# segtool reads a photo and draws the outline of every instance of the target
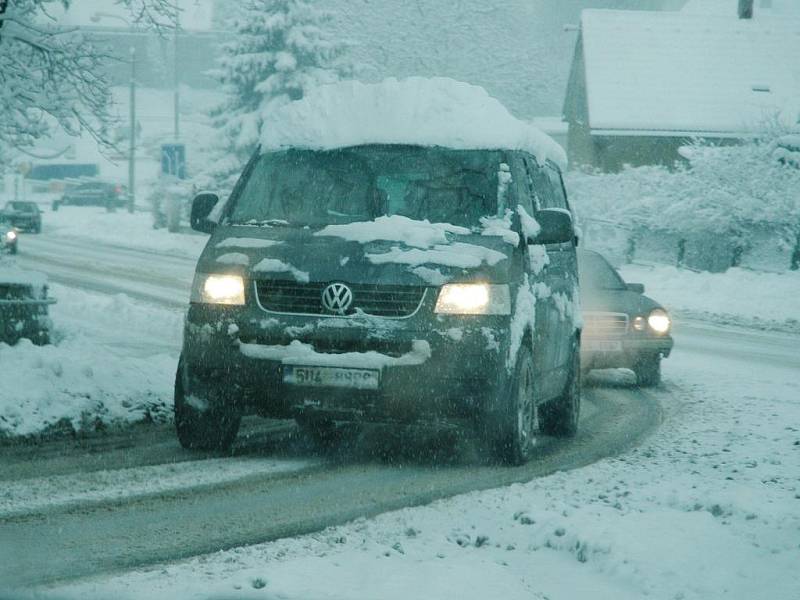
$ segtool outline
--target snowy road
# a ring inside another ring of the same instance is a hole
[[[17,261],[23,267],[45,272],[53,282],[101,293],[123,293],[133,298],[182,309],[187,303],[196,260],[182,256],[170,256],[164,253],[139,250],[65,237],[43,236],[25,236]]]
[[[407,457],[392,465],[370,459],[384,436],[365,436],[334,456],[310,457],[300,442],[287,441],[285,430],[259,422],[252,436],[243,435],[229,466],[221,467],[216,480],[136,491],[144,486],[145,465],[171,465],[171,472],[198,471],[198,462],[208,459],[180,450],[170,429],[142,432],[118,444],[103,442],[98,446],[54,442],[36,450],[9,447],[1,450],[0,480],[5,481],[5,513],[0,503],[0,533],[5,554],[0,561],[0,580],[9,585],[26,585],[105,573],[315,531],[347,521],[474,490],[487,489],[585,465],[628,448],[659,422],[658,401],[631,388],[596,388],[589,393],[581,435],[569,442],[542,438],[537,455],[528,466],[514,469],[472,463],[480,448],[452,449],[453,465],[436,465],[436,456]],[[59,500],[64,488],[79,487],[70,481],[78,478],[88,489],[107,487],[108,470],[127,469],[116,474],[114,483],[127,491],[122,496],[75,492],[68,500]],[[294,466],[276,472],[274,466],[264,469],[262,461],[289,462]],[[42,480],[59,474],[55,491],[41,488]],[[242,465],[242,460],[254,461],[252,470]],[[7,497],[16,492],[19,502]],[[94,470],[96,479],[86,475]]]

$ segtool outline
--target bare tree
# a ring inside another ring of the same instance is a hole
[[[102,144],[108,143],[107,126],[110,121],[109,106],[110,100],[109,83],[102,68],[113,57],[77,29],[62,26],[53,14],[55,8],[69,9],[72,0],[0,0],[0,153],[11,148],[24,151],[56,128],[74,136],[86,130]],[[134,22],[159,30],[173,27],[178,10],[172,0],[115,0],[128,9]]]

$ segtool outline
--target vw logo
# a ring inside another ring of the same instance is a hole
[[[323,290],[322,297],[322,304],[326,310],[343,316],[350,307],[353,301],[353,294],[351,289],[346,285],[342,283],[332,283]]]

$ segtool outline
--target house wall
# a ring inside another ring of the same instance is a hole
[[[617,172],[627,166],[662,165],[671,168],[685,160],[679,153],[680,147],[692,144],[697,139],[688,137],[640,136],[602,136],[592,135],[590,129],[581,123],[570,123],[570,129],[568,153],[571,168],[590,166],[605,172]],[[739,143],[739,139],[723,138],[703,138],[704,141],[718,145],[731,145]]]

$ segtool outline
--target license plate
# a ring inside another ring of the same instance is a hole
[[[317,387],[335,387],[374,390],[379,388],[380,370],[327,367],[301,366],[285,366],[283,372],[283,382],[290,385]]]
[[[622,341],[600,340],[585,340],[581,343],[584,350],[598,352],[622,352]]]

